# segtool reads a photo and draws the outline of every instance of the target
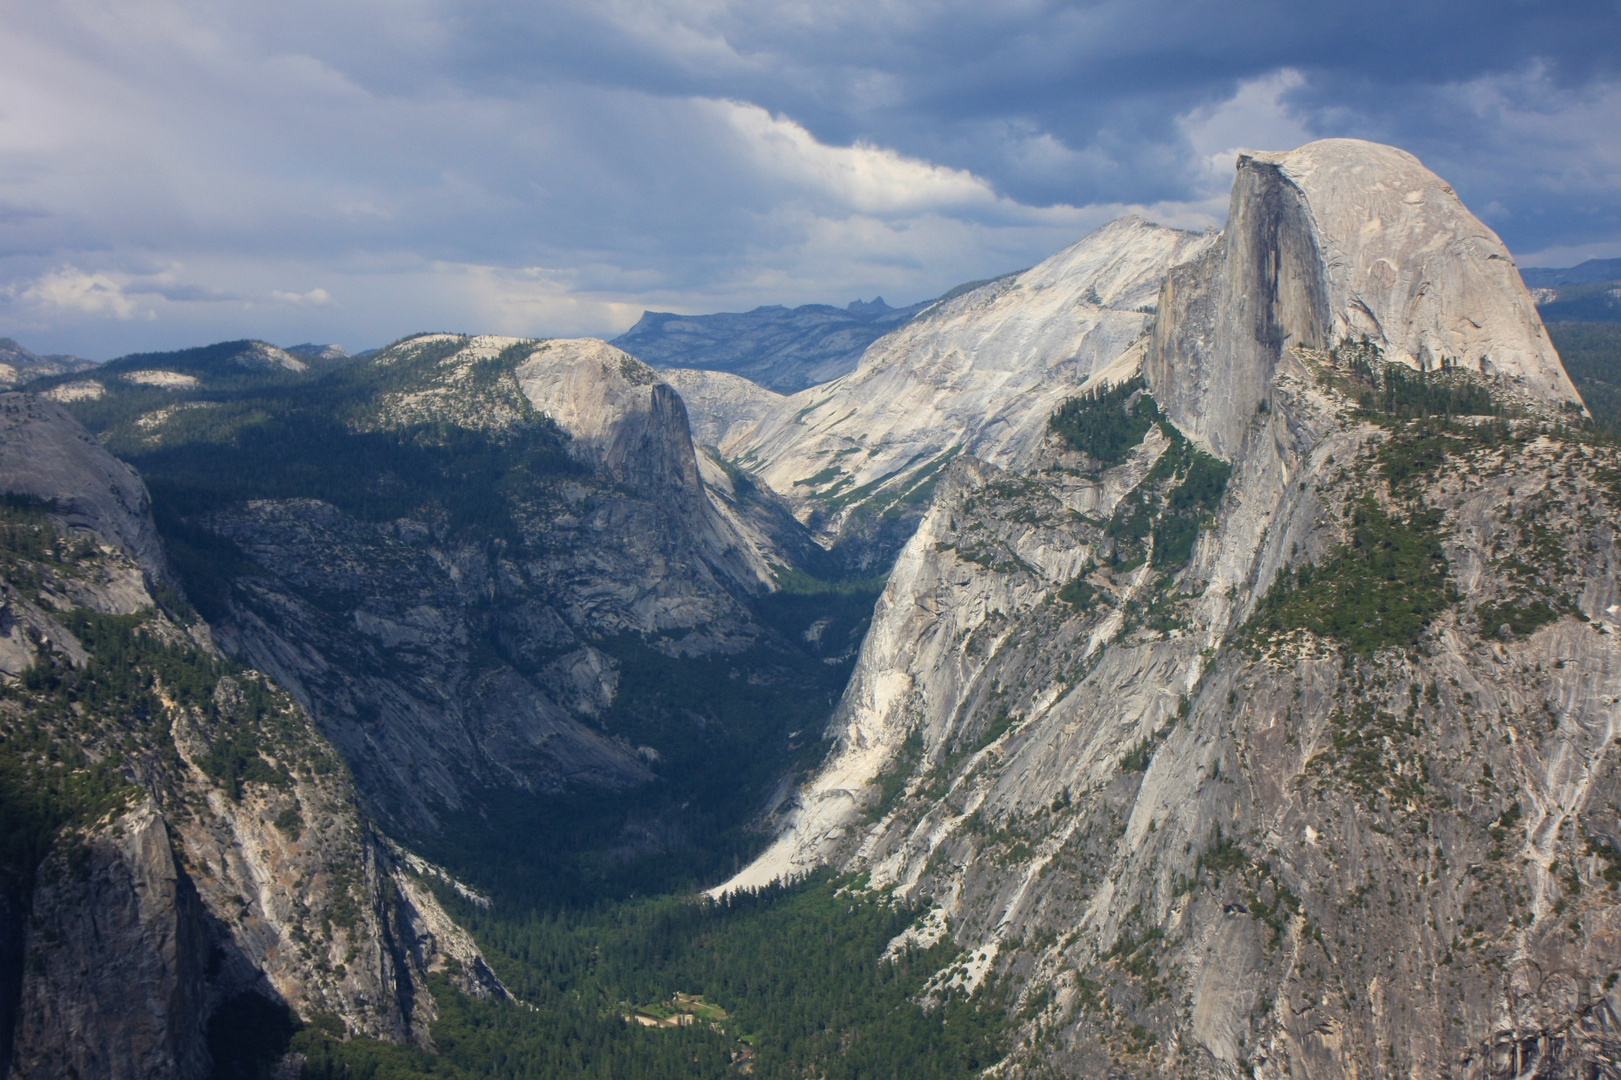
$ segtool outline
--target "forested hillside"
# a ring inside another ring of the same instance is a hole
[[[241,1002],[222,1015],[210,1046],[221,1076],[260,1075],[286,1050],[305,1054],[307,1076],[732,1076],[745,1063],[759,1075],[802,1075],[807,1068],[842,1069],[852,1039],[864,1046],[847,1067],[960,1077],[994,1058],[999,1014],[957,1003],[951,1029],[913,1000],[943,958],[882,952],[917,913],[855,883],[822,881],[722,906],[694,897],[753,857],[765,839],[754,823],[786,779],[820,759],[825,717],[841,688],[882,580],[824,581],[815,562],[779,566],[776,591],[725,589],[702,577],[733,645],[717,650],[679,629],[687,654],[672,654],[659,631],[547,614],[559,587],[534,571],[537,561],[568,556],[549,518],[557,491],[589,491],[616,515],[650,503],[577,452],[572,437],[519,393],[513,374],[535,344],[510,342],[467,361],[469,338],[447,337],[316,370],[262,362],[250,342],[125,359],[83,376],[42,385],[142,472],[175,577],[228,646],[238,649],[257,618],[322,649],[345,631],[317,638],[309,628],[325,620],[419,622],[424,604],[455,616],[464,630],[428,639],[381,630],[371,651],[342,658],[349,674],[375,664],[375,682],[284,676],[342,748],[387,722],[395,686],[464,669],[469,687],[526,685],[578,716],[580,739],[619,771],[513,784],[510,771],[457,779],[453,799],[422,800],[422,817],[369,771],[367,751],[349,751],[364,801],[398,838],[471,887],[467,893],[430,874],[422,880],[479,940],[519,1003],[465,997],[439,974],[427,983],[438,1011],[417,1048],[357,1034],[350,1017],[294,1014]],[[626,1015],[669,1018],[678,994],[702,996],[698,1024],[646,1027]],[[249,784],[267,748],[246,728],[231,745]],[[516,595],[487,568],[522,565],[529,581]],[[593,532],[598,576],[604,545],[625,546],[623,532]],[[580,670],[607,670],[606,693],[579,679]],[[452,378],[456,396],[420,404]]]
[[[1596,422],[1607,431],[1621,432],[1621,322],[1603,322],[1597,323],[1565,322],[1550,324],[1548,328],[1551,339],[1559,351],[1561,360]]]

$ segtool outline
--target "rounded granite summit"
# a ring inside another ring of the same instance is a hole
[[[1537,314],[1535,305],[1501,239],[1466,208],[1452,187],[1405,150],[1363,140],[1341,138],[1316,141],[1288,152],[1258,152],[1241,156],[1238,169],[1269,169],[1302,195],[1325,273],[1331,342],[1365,335],[1383,349],[1386,358],[1429,371],[1451,364],[1510,380],[1525,392],[1554,405],[1581,403]]]

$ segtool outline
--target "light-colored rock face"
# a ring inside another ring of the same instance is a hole
[[[1451,187],[1405,151],[1357,140],[1335,139],[1314,142],[1291,152],[1252,155],[1254,166],[1272,166],[1303,194],[1326,269],[1331,341],[1365,335],[1383,347],[1388,359],[1433,371],[1448,362],[1516,381],[1530,394],[1555,405],[1578,401],[1509,254],[1499,238],[1465,208]]]
[[[1174,272],[1163,303],[1146,369],[1156,392],[1192,437],[1223,456],[1230,456],[1287,345],[1326,349],[1346,339],[1370,338],[1389,360],[1430,372],[1452,365],[1501,379],[1514,390],[1554,406],[1580,408],[1580,400],[1543,328],[1533,302],[1501,241],[1463,206],[1451,187],[1402,150],[1356,140],[1323,140],[1289,152],[1244,154],[1238,164],[1227,228],[1220,243],[1199,264]]]
[[[293,372],[302,372],[308,370],[308,364],[303,360],[284,350],[269,344],[255,341],[248,348],[233,358],[232,363],[245,368],[277,369]],[[339,350],[340,357],[344,354]]]
[[[89,400],[98,400],[105,395],[105,387],[102,383],[91,380],[79,380],[60,385],[49,390],[44,395],[52,400],[64,403]]]
[[[697,369],[663,369],[658,375],[679,392],[687,407],[694,442],[700,446],[717,447],[746,440],[753,428],[781,408],[784,396],[735,374]]]
[[[683,517],[682,529],[716,571],[752,592],[770,586],[780,556],[770,513],[761,516],[740,505],[731,481],[712,460],[700,460],[683,395],[659,372],[598,338],[542,341],[514,371],[519,386],[531,404],[570,435],[570,453],[662,503]],[[763,390],[744,391],[737,385],[747,381],[723,373],[686,372],[685,382],[700,389],[708,429],[737,420],[782,397]]]
[[[597,338],[549,340],[539,344],[531,355],[514,372],[525,397],[573,437],[575,453],[590,454],[597,463],[604,463],[620,428],[628,417],[649,410],[652,387],[662,380],[648,365]]]
[[[1126,217],[1100,229],[1042,264],[944,303],[870,346],[853,373],[786,398],[775,415],[730,437],[719,448],[810,514],[817,504],[828,514],[824,532],[835,536],[857,505],[892,503],[943,466],[949,453],[968,452],[1000,465],[1026,458],[1040,441],[1053,408],[1093,375],[1117,360],[1141,334],[1167,271],[1208,247],[1212,239]]]
[[[519,387],[532,404],[571,436],[570,453],[660,498],[703,499],[684,403],[651,367],[598,339],[542,341],[515,372]]]
[[[954,461],[894,569],[831,729],[837,748],[781,817],[778,840],[726,887],[752,887],[828,864],[933,903],[931,934],[943,924],[965,951],[935,985],[971,988],[1002,978],[1025,1010],[1004,1073],[1152,1076],[1584,1075],[1614,1053],[1621,910],[1610,883],[1621,864],[1613,739],[1621,727],[1621,672],[1614,448],[1559,436],[1566,381],[1538,326],[1516,323],[1521,285],[1498,276],[1490,236],[1407,154],[1336,142],[1241,163],[1228,233],[1166,281],[1153,342],[1119,361],[1121,379],[1138,369],[1175,427],[1232,462],[1225,493],[1181,564],[1142,561],[1120,556],[1138,505],[1168,515],[1180,474],[1155,467],[1177,444],[1154,427],[1122,463],[1103,470],[1049,438],[1028,454]],[[1378,318],[1388,361],[1418,366],[1444,340],[1468,375],[1448,375],[1523,410],[1513,441],[1461,422],[1436,444],[1433,429],[1359,415],[1344,364],[1317,347],[1343,336],[1354,302]],[[1341,629],[1264,632],[1248,623],[1285,567],[1381,565],[1398,544],[1434,544],[1449,573],[1417,644],[1352,645],[1390,615],[1390,602],[1349,629],[1334,619],[1360,597],[1328,593],[1293,617]],[[1371,288],[1379,258],[1414,276],[1411,295]],[[1483,336],[1447,329],[1467,302]]]
[[[123,381],[136,385],[175,390],[195,388],[199,382],[196,377],[182,373],[159,369],[129,371],[122,376]]]
[[[92,531],[102,543],[123,549],[141,569],[158,580],[167,576],[161,544],[151,520],[150,497],[135,470],[100,449],[86,431],[57,403],[21,393],[0,393],[0,443],[6,450],[0,457],[0,490],[54,503],[67,526]]]

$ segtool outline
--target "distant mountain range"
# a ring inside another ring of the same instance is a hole
[[[1591,259],[1571,268],[1526,268],[1521,271],[1521,275],[1527,286],[1533,288],[1552,288],[1595,284],[1621,280],[1621,258],[1609,259]]]
[[[819,303],[790,308],[779,305],[762,306],[747,312],[690,316],[650,310],[628,331],[613,341],[614,345],[659,368],[694,368],[732,372],[778,392],[789,393],[836,378],[853,369],[862,352],[875,340],[906,322],[929,306],[928,302],[894,309],[880,297],[870,302],[857,301],[844,308]]]
[[[36,378],[63,374],[94,366],[94,362],[70,355],[41,355],[33,353],[10,338],[0,338],[0,388],[10,389]]]
[[[1593,259],[1570,268],[1526,268],[1521,276],[1532,292],[1544,323],[1593,322],[1621,322],[1621,259]]]
[[[779,393],[789,393],[830,381],[853,370],[866,347],[935,305],[999,279],[987,279],[964,284],[935,299],[899,308],[892,307],[880,296],[871,301],[855,301],[843,308],[818,303],[789,308],[779,305],[762,306],[747,312],[692,316],[647,310],[634,326],[611,343],[659,369],[688,368],[734,373]]]
[[[1621,607],[1615,586],[1621,445],[1593,427],[1509,254],[1440,178],[1394,147],[1340,139],[1238,157],[1226,231],[1193,234],[1126,216],[1025,271],[908,310],[872,303],[645,319],[620,342],[673,367],[661,372],[604,341],[414,334],[370,356],[244,340],[66,370],[0,396],[0,1077],[506,1076],[785,1076],[1612,1076],[1621,1057]],[[1555,325],[1598,387],[1621,322]]]

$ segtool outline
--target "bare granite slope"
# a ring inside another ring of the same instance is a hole
[[[1137,434],[1126,452],[1040,430],[1020,455],[991,439],[951,463],[891,575],[833,727],[836,749],[781,814],[776,843],[725,887],[750,887],[831,864],[934,906],[895,946],[952,936],[964,950],[934,981],[937,995],[995,985],[1013,997],[1020,1029],[1001,1074],[1550,1077],[1607,1075],[1618,1055],[1621,845],[1615,746],[1621,715],[1615,447],[1570,430],[1580,406],[1501,247],[1414,158],[1384,146],[1334,141],[1240,160],[1228,231],[1164,283],[1152,340],[1107,372],[1124,391],[1086,415]],[[948,383],[957,368],[939,356],[918,367]],[[964,424],[939,437],[975,438]]]
[[[52,503],[68,527],[93,531],[103,542],[117,546],[143,571],[158,580],[165,575],[162,546],[151,518],[151,503],[144,485],[134,469],[100,449],[88,433],[57,403],[33,395],[9,394],[0,396],[0,490]]]
[[[910,529],[931,488],[924,487],[954,455],[966,452],[1006,464],[1028,456],[1039,442],[1052,409],[1081,382],[1119,359],[1152,321],[1149,313],[1168,270],[1208,247],[1212,239],[1128,217],[1109,224],[1038,266],[946,301],[869,347],[854,373],[783,399],[775,414],[729,434],[719,449],[794,503],[801,517],[816,526],[824,543],[873,527],[886,511]]]
[[[1505,380],[1516,390],[1558,407],[1582,407],[1504,245],[1464,207],[1451,188],[1403,150],[1355,140],[1320,141],[1291,152],[1245,154],[1238,165],[1227,228],[1221,241],[1196,263],[1173,272],[1144,370],[1190,436],[1223,456],[1231,456],[1252,411],[1264,396],[1284,344],[1324,350],[1344,340],[1368,338],[1388,360],[1429,372],[1452,366]]]
[[[201,1077],[211,1074],[207,1035],[215,1013],[253,1000],[306,1017],[333,1015],[351,1032],[404,1041],[424,1040],[435,1010],[424,977],[453,960],[459,983],[471,994],[504,994],[469,937],[448,918],[413,871],[361,816],[351,778],[302,710],[255,671],[226,667],[203,624],[170,591],[162,604],[152,593],[161,568],[145,485],[58,406],[30,395],[0,394],[0,490],[17,501],[5,507],[5,574],[0,583],[0,733],[9,783],[24,782],[35,800],[54,790],[54,801],[7,803],[13,830],[45,829],[36,857],[0,866],[0,1070],[16,1077]]]

